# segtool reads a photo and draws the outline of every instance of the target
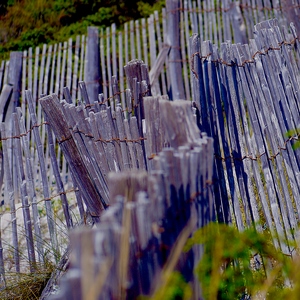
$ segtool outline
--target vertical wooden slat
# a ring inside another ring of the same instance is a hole
[[[49,186],[46,167],[44,154],[43,147],[39,133],[38,127],[33,127],[34,138],[37,148],[37,155],[39,159],[40,170],[42,179],[43,193],[45,204],[47,218],[48,228],[51,240],[51,242],[55,255],[55,259],[57,259],[57,255],[59,255],[59,250],[57,240],[56,226],[55,225],[53,212],[52,205],[50,199],[50,195]],[[37,125],[37,121],[34,106],[33,100],[30,91],[26,91],[26,100],[27,98],[32,124],[33,126]]]
[[[45,63],[47,50],[47,46],[48,45],[44,44],[42,50],[42,52],[39,72],[38,87],[37,100],[43,93],[43,88],[45,73]],[[39,121],[40,111],[40,110],[38,110],[38,119]]]
[[[68,229],[73,227],[73,222],[69,209],[69,204],[66,195],[62,180],[60,174],[56,158],[55,151],[55,147],[50,126],[46,125],[49,149],[49,153],[53,170],[53,172],[55,179],[57,187],[58,192],[60,195],[60,197],[64,214],[66,223]],[[47,118],[45,118],[46,123],[47,122]]]
[[[38,259],[40,263],[44,263],[44,249],[42,236],[41,229],[40,219],[37,204],[37,199],[35,187],[35,177],[33,173],[32,163],[33,163],[30,152],[29,141],[27,135],[22,135],[21,139],[25,158],[26,172],[26,178],[28,190],[29,200],[31,204],[32,208],[32,215],[33,219],[34,231],[36,241],[37,249]],[[19,124],[20,128],[20,132],[22,133],[26,132],[25,127],[23,116],[22,116],[20,111],[18,111]]]
[[[117,66],[117,61],[116,44],[116,25],[114,24],[113,23],[111,27],[112,39],[112,63],[113,67],[112,68],[113,72],[112,73],[113,76],[117,76],[118,75]]]
[[[27,70],[27,61],[28,57],[27,55],[27,51],[23,51],[22,64],[22,77],[21,90],[22,88],[21,97],[21,102],[22,112],[25,117],[26,106],[25,95],[25,89],[28,89],[28,87],[26,87],[26,81],[28,68]],[[0,86],[1,84],[1,77],[0,79]],[[0,92],[1,90],[1,85],[0,87]]]
[[[148,64],[149,66],[148,57],[148,48],[147,39],[146,20],[143,18],[141,21],[142,30],[143,46],[143,60],[147,66]],[[127,60],[124,62],[128,63],[128,60]]]
[[[2,90],[2,88],[4,84],[4,80],[2,79],[4,79],[5,67],[5,61],[3,60],[1,61],[0,72],[0,93]]]
[[[40,48],[38,47],[37,46],[35,50],[34,67],[33,85],[33,90],[32,90],[34,101],[37,101],[38,93],[38,78],[39,64]]]
[[[85,72],[84,76],[87,87],[87,91],[90,98],[93,102],[97,100],[99,95],[102,91],[99,82],[101,82],[100,60],[99,47],[99,33],[98,28],[94,27],[88,27],[87,47],[87,51],[85,59],[86,63],[85,68]],[[109,31],[107,31],[107,36],[109,36]]]
[[[82,81],[84,77],[84,64],[86,53],[86,38],[83,34],[81,37],[80,60],[79,76],[78,80],[81,81]],[[77,92],[78,92],[77,97],[79,99],[81,98],[79,89],[78,91],[78,86],[76,86]]]
[[[126,108],[125,97],[124,88],[125,90],[124,83],[124,70],[123,65],[124,67],[123,56],[123,45],[122,32],[119,32],[118,36],[119,54],[119,78],[121,94],[122,107],[124,111]]]
[[[135,35],[134,26],[134,22],[132,19],[129,24],[130,38],[130,54],[131,60],[138,58],[136,57],[135,44]]]
[[[63,89],[66,85],[66,74],[67,58],[68,42],[64,42],[63,44],[63,48],[62,65],[60,72],[60,85],[59,94],[59,99],[62,100],[63,98]]]
[[[73,57],[72,45],[73,43],[72,38],[71,38],[69,39],[68,40],[67,58],[67,72],[66,81],[66,85],[71,91],[72,89],[72,67],[73,61],[72,63]],[[44,94],[46,94],[45,92]]]
[[[17,273],[21,272],[20,271],[20,262],[18,238],[17,224],[18,222],[16,216],[16,211],[14,195],[13,184],[12,178],[10,170],[11,168],[9,164],[9,158],[8,153],[5,127],[5,123],[1,123],[1,133],[3,153],[4,170],[5,170],[4,174],[5,178],[5,188],[7,192],[8,200],[10,208],[11,219],[12,241],[13,250],[14,268]]]
[[[142,60],[142,55],[141,42],[140,33],[141,31],[140,20],[136,20],[135,23],[135,28],[136,42],[137,52],[137,56],[136,58],[140,60]]]
[[[106,100],[109,96],[108,95],[108,84],[106,72],[107,68],[106,68],[105,53],[104,44],[105,38],[103,30],[101,30],[100,43],[100,56],[102,72],[103,90],[104,97]]]
[[[113,94],[112,92],[111,81],[112,73],[111,64],[111,60],[112,62],[110,47],[110,37],[111,39],[110,29],[108,26],[106,29],[106,64],[108,80],[107,85],[108,83],[109,96],[110,98]]]
[[[168,36],[171,46],[169,57],[169,66],[171,79],[172,97],[173,100],[178,99],[185,99],[184,89],[181,71],[180,50],[180,35],[178,34],[179,30],[180,14],[178,1],[172,0],[167,0],[166,5],[167,9],[168,31]]]
[[[158,44],[158,50],[161,51],[164,45],[163,44],[163,43],[161,35],[161,28],[158,11],[155,11],[154,13],[154,17],[156,28],[156,32]],[[161,78],[162,94],[165,95],[167,94],[167,90],[166,79],[165,74],[166,76],[164,69],[161,73]]]
[[[124,38],[125,54],[125,62],[126,64],[129,60],[129,54],[128,50],[129,48],[128,33],[128,23],[125,23],[124,26]]]
[[[14,139],[15,152],[14,153],[17,164],[18,175],[18,179],[21,192],[22,205],[24,224],[25,231],[26,237],[27,249],[29,264],[30,272],[34,272],[36,268],[36,262],[33,236],[31,224],[31,219],[29,207],[30,207],[28,200],[25,175],[23,164],[21,144],[20,139]],[[12,116],[14,125],[14,136],[20,136],[20,129],[18,123],[18,118],[15,112]]]
[[[78,95],[77,89],[78,87],[78,68],[79,62],[80,44],[80,36],[78,35],[77,34],[76,38],[74,56],[74,68],[72,82],[72,87],[71,91],[72,97],[73,102],[76,103],[76,99]]]

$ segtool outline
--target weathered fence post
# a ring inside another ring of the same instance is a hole
[[[6,105],[4,117],[3,121],[7,124],[6,131],[8,136],[12,136],[13,128],[11,116],[13,112],[15,112],[17,106],[20,106],[21,85],[22,73],[22,58],[23,52],[11,52],[10,57],[7,81],[9,85],[12,85],[12,92],[11,97],[9,103],[4,104]],[[15,167],[15,163],[13,159],[13,153],[12,140],[9,140],[8,143],[9,144],[8,149],[8,154],[11,164],[10,166],[12,171]],[[17,192],[17,183],[18,181],[16,177],[17,176],[15,172],[12,172],[13,176],[14,188]]]
[[[10,55],[10,63],[9,68],[8,83],[13,85],[12,103],[14,108],[18,106],[20,106],[21,84],[22,72],[22,64],[23,52],[11,52]],[[15,109],[12,110],[15,111]]]
[[[180,47],[180,25],[179,27],[180,19],[180,1],[174,0],[166,0],[167,15],[168,37],[168,43],[172,46],[169,55],[169,67],[171,79],[171,96],[170,98],[174,100],[179,99],[185,99],[185,94],[183,82],[184,82],[182,74],[182,61]]]
[[[234,42],[236,43],[240,43],[244,44],[247,43],[246,30],[246,28],[241,11],[239,4],[239,2],[234,2],[230,4],[230,14],[232,25],[234,38]]]
[[[58,101],[58,97],[54,95],[52,96],[47,96],[40,99],[41,104],[48,121],[60,145],[77,183],[84,197],[85,203],[92,217],[97,221],[100,213],[106,205],[103,201],[104,201],[96,186],[94,185],[93,180],[88,172],[83,160],[79,155],[77,147],[70,131],[65,117],[63,113],[61,105]]]
[[[7,103],[10,101],[13,88],[12,85],[5,84],[1,93],[0,94],[0,122],[4,121],[6,113]],[[4,162],[2,158],[1,162],[0,181],[0,190],[1,188],[3,183],[4,173]],[[0,153],[1,157],[2,155],[2,150]],[[0,90],[1,92],[1,87]]]
[[[8,154],[7,140],[5,123],[3,122],[1,125],[1,134],[3,154],[3,170],[5,170],[5,181],[6,183],[5,188],[7,200],[10,206],[11,214],[11,222],[12,240],[13,252],[13,256],[15,267],[16,272],[19,273],[20,271],[20,263],[18,238],[16,213],[15,204],[13,185],[13,179],[10,170],[11,169]]]
[[[94,27],[88,27],[87,51],[85,65],[84,80],[86,84],[87,88],[88,95],[92,103],[98,99],[98,94],[102,93],[102,89],[100,85],[101,80],[100,63],[99,40],[99,35],[98,28]]]

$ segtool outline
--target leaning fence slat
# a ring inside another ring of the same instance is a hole
[[[125,170],[130,168],[129,156],[127,146],[125,142],[125,138],[126,138],[124,126],[123,121],[124,120],[121,106],[119,104],[116,108],[116,119],[117,127],[119,135],[121,151],[122,154],[123,168],[121,168]]]
[[[67,57],[67,68],[66,85],[71,90],[72,88],[72,61],[73,57],[72,48],[72,38],[71,38],[69,39],[68,40]]]
[[[60,85],[59,94],[58,94],[60,99],[63,99],[63,88],[67,85],[65,84],[66,80],[66,72],[67,58],[68,42],[64,42],[63,45],[62,54],[63,52],[62,61],[62,66],[60,72]]]
[[[110,35],[110,29],[108,26],[106,29],[106,66],[107,70],[108,82],[109,97],[113,96],[112,95],[111,81],[110,83],[110,81],[113,74],[112,75],[111,65],[112,57],[111,59],[110,42],[111,33]]]
[[[14,143],[15,149],[14,153],[17,164],[18,174],[18,180],[20,183],[21,194],[24,223],[25,232],[27,245],[27,249],[30,271],[33,273],[35,270],[35,266],[36,260],[35,255],[34,242],[32,230],[31,225],[31,219],[29,207],[30,207],[28,200],[25,175],[23,164],[21,145],[20,139],[14,139]],[[20,136],[20,130],[18,122],[18,118],[16,113],[13,113],[12,118],[13,116],[14,130],[14,136]]]
[[[0,92],[1,92],[4,82],[3,83],[4,79],[3,81],[4,76],[5,66],[5,61],[3,60],[1,61],[0,72]]]
[[[135,23],[135,29],[136,41],[137,53],[137,57],[134,57],[140,60],[142,60],[142,53],[141,42],[140,33],[141,31],[140,20],[136,20]]]
[[[2,234],[1,221],[0,224],[0,257],[0,285],[1,289],[2,289],[6,288],[5,271],[4,258],[3,251]],[[1,220],[2,214],[1,216],[0,214],[0,222]]]
[[[110,171],[106,154],[104,144],[105,146],[105,142],[102,142],[103,136],[100,135],[100,132],[103,132],[105,129],[99,124],[97,124],[97,119],[96,115],[99,116],[99,112],[95,114],[92,110],[89,114],[89,120],[92,132],[94,139],[95,146],[98,152],[97,154],[98,158],[97,161],[101,170],[101,172],[104,178],[106,178],[109,172]]]
[[[121,95],[122,107],[124,111],[126,108],[125,98],[124,91],[124,70],[122,66],[124,65],[123,60],[123,43],[122,34],[123,33],[119,32],[118,39],[118,43],[119,47],[118,51],[119,59],[119,77],[118,77],[120,84]]]
[[[184,34],[184,24],[185,23],[181,22],[180,34],[181,38],[181,54],[182,60],[184,85],[186,97],[186,98],[184,99],[189,100],[191,99],[190,94],[190,89],[188,75],[187,62],[189,62],[189,60],[186,54],[186,50]],[[183,18],[183,13],[181,13],[181,17]]]
[[[158,81],[160,74],[161,78],[165,78],[164,75],[164,69],[163,71],[164,65],[166,60],[170,49],[170,45],[164,45],[164,46],[160,51],[149,73],[149,78],[151,90],[151,94],[155,96],[159,95],[159,89],[157,89]],[[163,79],[162,81],[165,86],[165,80]],[[165,88],[165,92],[167,92],[166,89],[166,85]],[[155,85],[153,89],[153,84]]]
[[[101,197],[93,184],[92,177],[91,179],[89,175],[82,159],[79,155],[77,148],[70,132],[65,118],[61,110],[61,106],[56,97],[54,96],[47,96],[40,99],[41,104],[49,122],[52,129],[53,130],[63,152],[79,187],[84,196],[88,210],[92,217],[98,218],[100,213],[103,208],[101,201]]]
[[[132,137],[129,125],[129,120],[127,119],[125,119],[124,122],[125,133],[128,141],[127,143],[129,150],[130,157],[131,163],[131,168],[136,169],[137,169],[138,165],[137,164],[137,159],[135,145],[132,141]]]
[[[9,65],[10,62],[7,60],[5,63],[4,74],[3,79],[3,83],[2,83],[3,85],[8,83],[8,79]]]
[[[116,25],[114,22],[111,26],[112,42],[112,63],[113,67],[112,68],[113,72],[112,72],[114,76],[116,76],[118,75],[117,66],[117,62],[116,45]]]
[[[116,137],[112,117],[112,112],[109,106],[108,108],[107,106],[106,110],[101,110],[100,113],[101,118],[104,125],[106,135],[105,139],[112,142],[107,143],[107,150],[110,154],[112,158],[111,166],[111,170],[113,170],[117,172],[120,171],[120,163],[121,161],[119,160],[120,156],[120,151],[119,146],[116,141],[113,141],[114,140],[112,139]]]
[[[85,61],[86,62],[85,66],[85,70],[84,79],[86,83],[87,89],[88,94],[92,102],[96,101],[98,95],[102,90],[99,83],[101,82],[100,60],[99,49],[99,32],[97,27],[88,27],[87,50]],[[109,32],[106,33],[109,35]]]
[[[180,35],[178,35],[179,29],[179,24],[180,16],[179,5],[178,1],[172,0],[167,0],[166,3],[167,10],[168,28],[168,36],[171,47],[172,47],[170,51],[169,58],[169,66],[171,79],[172,95],[172,99],[185,99],[185,96],[183,83],[181,69],[180,41]]]
[[[211,40],[210,35],[210,31],[211,29],[209,17],[210,13],[209,14],[209,9],[208,4],[209,6],[209,1],[203,1],[203,5],[204,25],[203,32],[204,30],[203,38],[205,41],[210,40]]]
[[[127,21],[124,25],[124,43],[125,51],[125,55],[124,57],[126,62],[128,62],[130,60],[129,57],[129,48],[128,33],[128,23]]]
[[[8,200],[10,208],[11,219],[12,241],[13,251],[14,267],[17,273],[21,272],[20,271],[20,262],[18,238],[17,223],[15,203],[13,185],[12,178],[10,170],[8,153],[6,135],[5,127],[5,123],[1,123],[1,134],[2,142],[4,169],[6,170],[4,173],[6,185],[5,183],[5,189],[7,190]]]
[[[143,44],[143,60],[145,63],[145,64],[149,65],[148,60],[148,51],[147,36],[147,32],[146,21],[144,17],[141,21],[142,32]],[[126,64],[128,61],[129,60],[126,60]]]
[[[266,185],[271,208],[272,214],[277,232],[281,235],[284,231],[283,230],[282,224],[279,218],[279,207],[277,202],[276,189],[276,185],[273,179],[271,172],[272,165],[270,165],[265,155],[261,156],[262,162],[262,168],[264,173],[264,177],[266,181]],[[263,76],[258,76],[259,72],[255,73],[251,67],[252,74],[251,75],[254,80],[255,84],[255,91],[259,92],[260,99],[264,99],[263,91],[261,87],[265,85],[265,80]],[[256,98],[254,103],[256,104],[256,111],[266,112],[265,117],[269,118],[269,114],[270,114],[269,110],[265,104],[263,100],[259,105],[265,105],[262,107],[258,107],[256,102],[258,99]],[[281,247],[283,251],[287,251],[286,247],[287,246],[281,243]],[[261,124],[263,124],[267,121],[263,120],[260,120]],[[257,143],[258,146],[263,146],[263,143]],[[260,60],[257,60],[256,64],[260,64]],[[255,70],[260,71],[260,68]],[[252,42],[252,48],[254,46]],[[262,151],[257,153],[263,153]],[[273,136],[270,137],[273,138]]]
[[[27,135],[22,135],[21,139],[24,153],[25,154],[26,176],[27,187],[29,198],[32,208],[32,215],[33,219],[34,231],[36,241],[38,258],[40,263],[44,262],[44,255],[43,242],[40,223],[40,219],[37,204],[37,198],[35,190],[34,173],[33,175],[32,161],[30,153],[29,141]],[[18,114],[20,130],[22,133],[26,132],[25,127],[23,116],[22,116],[20,111],[18,111]]]
[[[224,100],[225,111],[227,116],[227,125],[229,133],[229,139],[231,147],[231,152],[233,157],[244,157],[245,153],[244,147],[242,141],[243,141],[242,130],[242,125],[239,120],[238,116],[240,115],[238,105],[238,94],[235,88],[238,85],[235,81],[234,67],[226,68],[225,66],[223,76],[224,74],[223,82],[226,83],[225,87],[227,91],[227,96]],[[250,220],[251,216],[247,200],[251,195],[247,195],[248,191],[245,186],[244,177],[249,175],[244,175],[245,171],[245,167],[243,161],[234,160],[234,167],[237,179],[236,193],[240,193],[242,199],[245,216],[247,225],[249,226],[251,221]],[[221,58],[226,61],[230,61],[232,54],[232,49],[231,44],[227,44],[221,43]],[[256,214],[254,209],[254,215]],[[225,99],[229,99],[226,101]],[[241,141],[240,143],[237,141]]]
[[[7,109],[4,108],[8,105],[8,104],[11,98],[13,90],[13,86],[10,84],[5,84],[0,94],[0,118],[1,122],[3,122],[6,114],[7,114]]]
[[[136,57],[135,44],[136,44],[135,41],[135,35],[134,26],[134,22],[132,19],[129,23],[130,39],[130,54],[131,60],[138,58]]]
[[[26,107],[25,94],[26,81],[27,73],[27,61],[28,57],[27,55],[27,51],[23,51],[23,56],[22,60],[23,64],[22,65],[22,90],[21,94],[22,100],[21,104],[22,110],[23,115],[25,115]],[[0,79],[0,86],[1,84],[1,77]],[[1,90],[1,85],[0,87],[0,92]]]
[[[162,40],[161,33],[161,25],[160,23],[158,11],[155,11],[154,13],[154,17],[156,28],[156,32],[158,44],[158,50],[160,51],[164,48],[165,44],[164,45]],[[162,90],[162,94],[165,95],[167,94],[167,90],[166,79],[164,69],[161,73],[161,80]]]
[[[227,143],[225,139],[226,135],[224,122],[222,114],[222,104],[221,93],[219,89],[218,75],[219,69],[219,64],[211,62],[217,60],[218,56],[210,44],[210,51],[212,51],[212,55],[211,59],[212,60],[208,59],[208,68],[207,72],[209,72],[212,83],[210,87],[214,86],[216,88],[208,90],[210,101],[215,109],[210,111],[211,114],[210,119],[214,121],[214,126],[211,126],[212,130],[212,134],[211,136],[214,140],[214,153],[215,157],[214,166],[214,181],[216,181],[214,188],[216,211],[218,219],[219,220],[227,223],[231,222],[230,209],[232,206],[230,205],[226,188],[225,177],[227,176],[227,172],[225,167],[220,158],[226,151]],[[196,106],[196,118],[200,118],[197,115],[198,108]],[[196,120],[197,124],[201,120]]]
[[[264,145],[263,140],[261,136],[261,130],[258,119],[256,110],[255,110],[253,97],[255,97],[254,88],[253,84],[245,84],[250,81],[245,78],[251,78],[249,68],[239,69],[240,75],[242,79],[243,85],[243,89],[246,100],[252,127],[254,135],[254,139],[247,141],[249,142],[248,151],[254,154],[256,149],[258,149],[258,153],[264,153]],[[258,164],[252,160],[253,172],[254,177],[260,199],[268,228],[269,228],[273,238],[274,245],[278,248],[278,243],[277,239],[274,235],[274,227],[272,223],[272,218],[265,191],[264,190],[263,184],[260,178],[260,172]],[[246,57],[247,59],[247,50],[242,49],[239,44],[239,56],[238,61],[239,63]],[[256,146],[260,144],[260,147]]]
[[[230,26],[229,13],[229,5],[228,1],[230,0],[226,0],[221,2],[222,8],[222,15],[224,31],[224,36],[223,40],[228,41],[232,41],[231,34]]]
[[[38,96],[38,77],[39,63],[40,49],[38,46],[35,50],[34,68],[33,85],[33,95],[34,101],[36,101]]]
[[[83,106],[79,106],[75,107],[70,107],[71,109],[70,111],[73,115],[73,120],[75,120],[73,128],[75,140],[78,146],[77,146],[84,159],[85,164],[94,181],[95,186],[104,200],[102,200],[103,204],[108,203],[108,198],[105,179],[102,174],[97,163],[98,157],[96,153],[96,148],[94,143],[89,141],[93,137],[89,136],[91,132],[90,124],[85,119],[85,112]]]
[[[233,210],[233,215],[235,219],[238,229],[241,230],[244,228],[241,211],[237,194],[235,189],[237,185],[235,173],[235,171],[232,164],[230,160],[226,159],[228,160],[225,160],[226,170],[228,175],[228,179],[229,189],[231,196],[231,203]],[[225,156],[226,157],[230,157],[229,147],[229,143],[226,139],[223,143],[223,149]],[[219,72],[220,80],[220,84],[226,87],[226,82],[224,82],[224,78],[226,77],[223,73],[223,69],[221,65]],[[225,102],[228,96],[226,89],[224,88],[225,89],[221,89],[221,96],[223,101]],[[224,124],[224,128],[223,126],[225,136],[223,136],[227,138],[228,133],[228,129]],[[201,117],[203,120],[202,114],[201,112]],[[224,122],[223,120],[219,123]],[[203,108],[201,108],[202,112]]]
[[[104,43],[105,37],[103,31],[104,30],[101,30],[100,43],[100,58],[102,71],[103,89],[104,98],[106,99],[109,97],[108,94],[108,84],[106,72],[106,67],[105,54]]]
[[[277,128],[275,137],[267,130],[268,135],[270,140],[270,144],[272,153],[276,153],[278,145],[283,144],[283,139],[280,133],[280,128],[283,132],[282,131],[283,135],[285,131],[285,126],[282,118],[269,118],[270,113],[276,116],[276,110],[278,114],[283,112],[280,111],[284,111],[284,107],[285,101],[281,91],[280,86],[274,86],[279,84],[274,82],[275,78],[270,73],[270,67],[269,61],[266,61],[262,56],[261,60],[265,63],[264,73],[260,71],[260,80],[266,84],[263,87],[263,91],[265,95],[265,98],[268,103],[269,110],[269,114],[265,114],[266,119],[269,124],[271,124]],[[288,162],[287,152],[282,152],[283,157],[278,154],[275,159],[277,163],[278,173],[284,194],[284,198],[286,202],[287,207],[290,207],[290,213],[292,214],[291,202],[288,190],[287,189],[287,184],[285,176],[283,170],[283,165],[284,161]],[[271,101],[271,93],[269,89],[272,89],[274,93],[275,99],[282,98],[282,108],[279,108],[279,105],[277,101]],[[286,226],[288,226],[288,221],[286,215],[285,217],[284,208],[282,208],[282,213],[285,220]],[[291,214],[290,218],[293,220],[294,219]],[[287,144],[287,148],[291,147]],[[294,221],[291,226],[296,226],[293,225]]]
[[[80,47],[80,36],[78,35],[77,34],[76,38],[74,56],[74,69],[72,79],[72,90],[71,88],[72,99],[74,102],[75,104],[78,93],[77,94],[78,72],[79,59]]]
[[[32,122],[33,128],[33,132],[36,145],[37,149],[37,155],[39,159],[40,170],[42,179],[43,193],[45,201],[45,205],[47,218],[48,228],[51,240],[52,246],[55,251],[59,251],[58,247],[55,222],[54,223],[54,218],[52,206],[51,202],[49,201],[50,197],[50,194],[48,180],[43,147],[39,133],[38,127],[36,127],[37,123],[36,115],[34,109],[34,105],[32,97],[30,91],[26,91],[26,98],[28,102],[28,106],[30,113],[30,117]]]
[[[49,84],[50,80],[49,79],[50,71],[51,57],[53,54],[53,45],[49,45],[48,48],[47,58],[46,61],[45,72],[44,76],[42,89],[42,93],[45,94],[49,93]]]
[[[157,55],[156,54],[156,39],[155,34],[154,19],[152,14],[147,20],[148,24],[149,43],[150,51],[150,63],[151,69],[154,65],[156,60]],[[161,95],[159,83],[158,81],[154,81],[152,84],[151,89],[153,91],[154,95]]]
[[[58,49],[56,69],[56,70],[55,87],[54,91],[58,96],[59,92],[60,83],[61,61],[61,57],[62,45],[60,42],[58,45]]]
[[[73,226],[73,222],[70,213],[69,208],[69,204],[66,195],[62,180],[60,175],[58,166],[55,153],[55,148],[53,139],[52,135],[52,131],[49,125],[46,125],[48,141],[49,153],[53,170],[53,172],[55,179],[57,187],[57,190],[60,195],[60,197],[64,214],[67,227],[68,228],[72,228]],[[45,116],[45,122],[47,122],[47,118]]]
[[[86,54],[85,49],[86,51],[86,38],[83,34],[81,37],[80,60],[79,75],[78,81],[82,81],[84,77],[84,63]],[[81,99],[80,98],[80,92],[77,90],[77,98]],[[101,51],[101,46],[100,49]],[[102,66],[102,61],[101,64]],[[76,88],[77,89],[77,85]]]

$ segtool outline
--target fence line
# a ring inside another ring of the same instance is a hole
[[[220,204],[219,219],[227,221],[228,211],[233,216],[238,228],[249,226],[251,220],[256,223],[260,221],[262,213],[270,231],[276,231],[280,236],[285,235],[288,240],[298,238],[290,233],[296,227],[299,221],[299,186],[297,182],[299,167],[299,151],[291,148],[291,142],[298,139],[298,135],[285,140],[284,135],[292,128],[296,128],[299,123],[299,108],[295,101],[299,100],[298,90],[300,81],[297,75],[297,64],[293,64],[293,58],[287,54],[285,46],[278,51],[268,51],[263,55],[255,55],[254,63],[241,65],[244,60],[250,57],[250,49],[248,45],[232,45],[228,43],[221,44],[220,55],[210,42],[204,42],[200,48],[199,37],[193,35],[191,39],[194,49],[190,50],[193,55],[199,47],[205,60],[196,55],[193,56],[196,73],[192,72],[194,83],[201,90],[194,90],[194,99],[199,109],[202,130],[214,137],[216,158],[215,163],[215,171],[217,175],[215,183],[220,185],[217,191],[216,197],[220,197]],[[278,24],[273,21],[267,21],[256,26],[257,35],[250,45],[255,51],[262,45],[277,44],[281,38]],[[280,247],[284,253],[290,253],[289,246],[281,242]],[[281,82],[277,79],[282,71],[290,75]],[[286,69],[275,69],[277,63],[286,64]],[[220,58],[226,61],[233,60],[234,64],[225,64],[219,63]],[[222,180],[226,181],[227,190],[222,192],[223,184]],[[209,87],[208,82],[213,83],[213,88]],[[255,158],[252,153],[259,153]],[[211,53],[207,59],[206,53]],[[287,90],[288,85],[293,88]],[[200,103],[200,94],[203,98]],[[278,103],[280,98],[280,107]]]
[[[17,231],[15,202],[20,199],[27,234],[31,237],[27,247],[33,273],[35,260],[43,261],[44,250],[41,240],[49,234],[55,254],[63,249],[57,249],[52,199],[60,196],[67,229],[76,225],[72,218],[71,202],[77,204],[76,213],[83,220],[88,219],[91,224],[99,221],[100,215],[112,222],[115,217],[127,214],[130,207],[123,200],[129,195],[117,189],[123,175],[116,176],[114,184],[110,183],[108,173],[141,169],[150,173],[148,180],[154,195],[161,190],[163,194],[154,201],[160,207],[172,207],[170,214],[175,215],[179,212],[174,208],[180,199],[197,206],[199,227],[216,217],[221,222],[234,223],[240,230],[254,223],[258,230],[270,229],[275,245],[288,255],[293,251],[288,240],[297,240],[300,209],[300,165],[299,150],[292,150],[292,143],[300,138],[298,133],[286,140],[285,133],[300,125],[299,108],[300,77],[299,40],[296,29],[292,24],[289,30],[285,26],[288,21],[279,11],[278,19],[257,23],[252,34],[252,12],[256,20],[262,21],[269,9],[252,11],[250,15],[245,12],[247,1],[242,1],[242,6],[221,2],[221,11],[213,3],[187,0],[180,6],[178,1],[168,0],[168,7],[162,11],[162,20],[156,12],[152,17],[125,24],[123,31],[117,32],[114,24],[100,34],[94,27],[89,30],[88,36],[77,36],[74,47],[71,39],[66,42],[13,54],[9,62],[2,62],[0,71],[2,131],[1,136],[5,180],[4,189],[5,204],[10,204],[13,245],[17,250],[20,237]],[[46,208],[48,230],[43,233],[39,228],[41,214],[37,208],[44,201]],[[0,274],[5,278],[5,248],[0,259]],[[15,271],[21,272],[20,259],[14,251]],[[186,103],[165,101],[169,98],[194,100]],[[97,64],[85,64],[95,53]],[[124,62],[136,56],[138,60],[132,60],[123,68]],[[142,208],[145,196],[138,196]],[[286,237],[284,241],[277,239],[277,234]],[[38,199],[36,189],[44,194]],[[162,219],[165,212],[163,208],[159,213]],[[142,188],[135,193],[149,192]],[[188,183],[185,178],[197,178]],[[185,218],[177,229],[186,224]],[[76,200],[66,198],[75,194]],[[91,46],[87,46],[93,40],[98,40]],[[14,75],[7,65],[13,66]],[[190,190],[182,194],[189,184]],[[144,184],[134,180],[139,187]],[[195,252],[199,259],[201,250]],[[192,31],[199,33],[190,37]],[[170,177],[163,178],[164,173]]]

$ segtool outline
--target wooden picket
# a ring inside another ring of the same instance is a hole
[[[51,259],[55,261],[66,251],[67,244],[60,244],[53,200],[59,198],[66,235],[69,229],[80,224],[92,226],[97,222],[99,229],[92,231],[84,229],[71,235],[71,242],[78,250],[72,259],[71,268],[62,283],[62,293],[50,299],[65,299],[76,292],[78,299],[88,291],[104,300],[110,295],[131,299],[141,294],[151,294],[172,248],[184,227],[190,232],[212,220],[233,224],[239,229],[254,226],[260,231],[270,230],[275,246],[288,256],[294,254],[289,241],[297,241],[300,209],[300,150],[292,147],[299,137],[300,47],[297,2],[282,10],[283,0],[271,5],[270,1],[245,0],[239,3],[225,0],[218,4],[210,1],[168,0],[160,15],[157,11],[147,19],[131,21],[118,30],[114,23],[104,31],[90,26],[87,36],[77,36],[75,40],[11,53],[10,60],[0,63],[0,91],[1,141],[3,154],[0,181],[4,197],[4,204],[11,216],[11,240],[3,242],[5,237],[0,236],[0,267],[1,287],[5,286],[7,243],[13,246],[14,272],[35,271],[36,262],[42,263],[48,254],[43,241],[51,248]],[[26,237],[26,258],[29,263],[26,268],[19,254],[21,237],[17,228],[22,222]],[[100,250],[95,255],[84,247],[85,242],[96,249],[109,245],[110,253]],[[91,286],[94,276],[103,270],[100,287]],[[193,273],[179,262],[179,269],[184,273]],[[15,218],[19,208],[23,213],[23,221]],[[195,259],[200,259],[201,249],[194,249]],[[116,261],[121,245],[125,255]],[[124,233],[120,233],[118,227],[128,224]],[[42,227],[43,214],[45,214],[47,228]],[[130,288],[126,285],[128,280],[133,281]],[[292,130],[291,138],[285,135]],[[201,292],[195,284],[194,291]],[[116,282],[116,290],[110,283]],[[92,255],[92,263],[87,261]]]

